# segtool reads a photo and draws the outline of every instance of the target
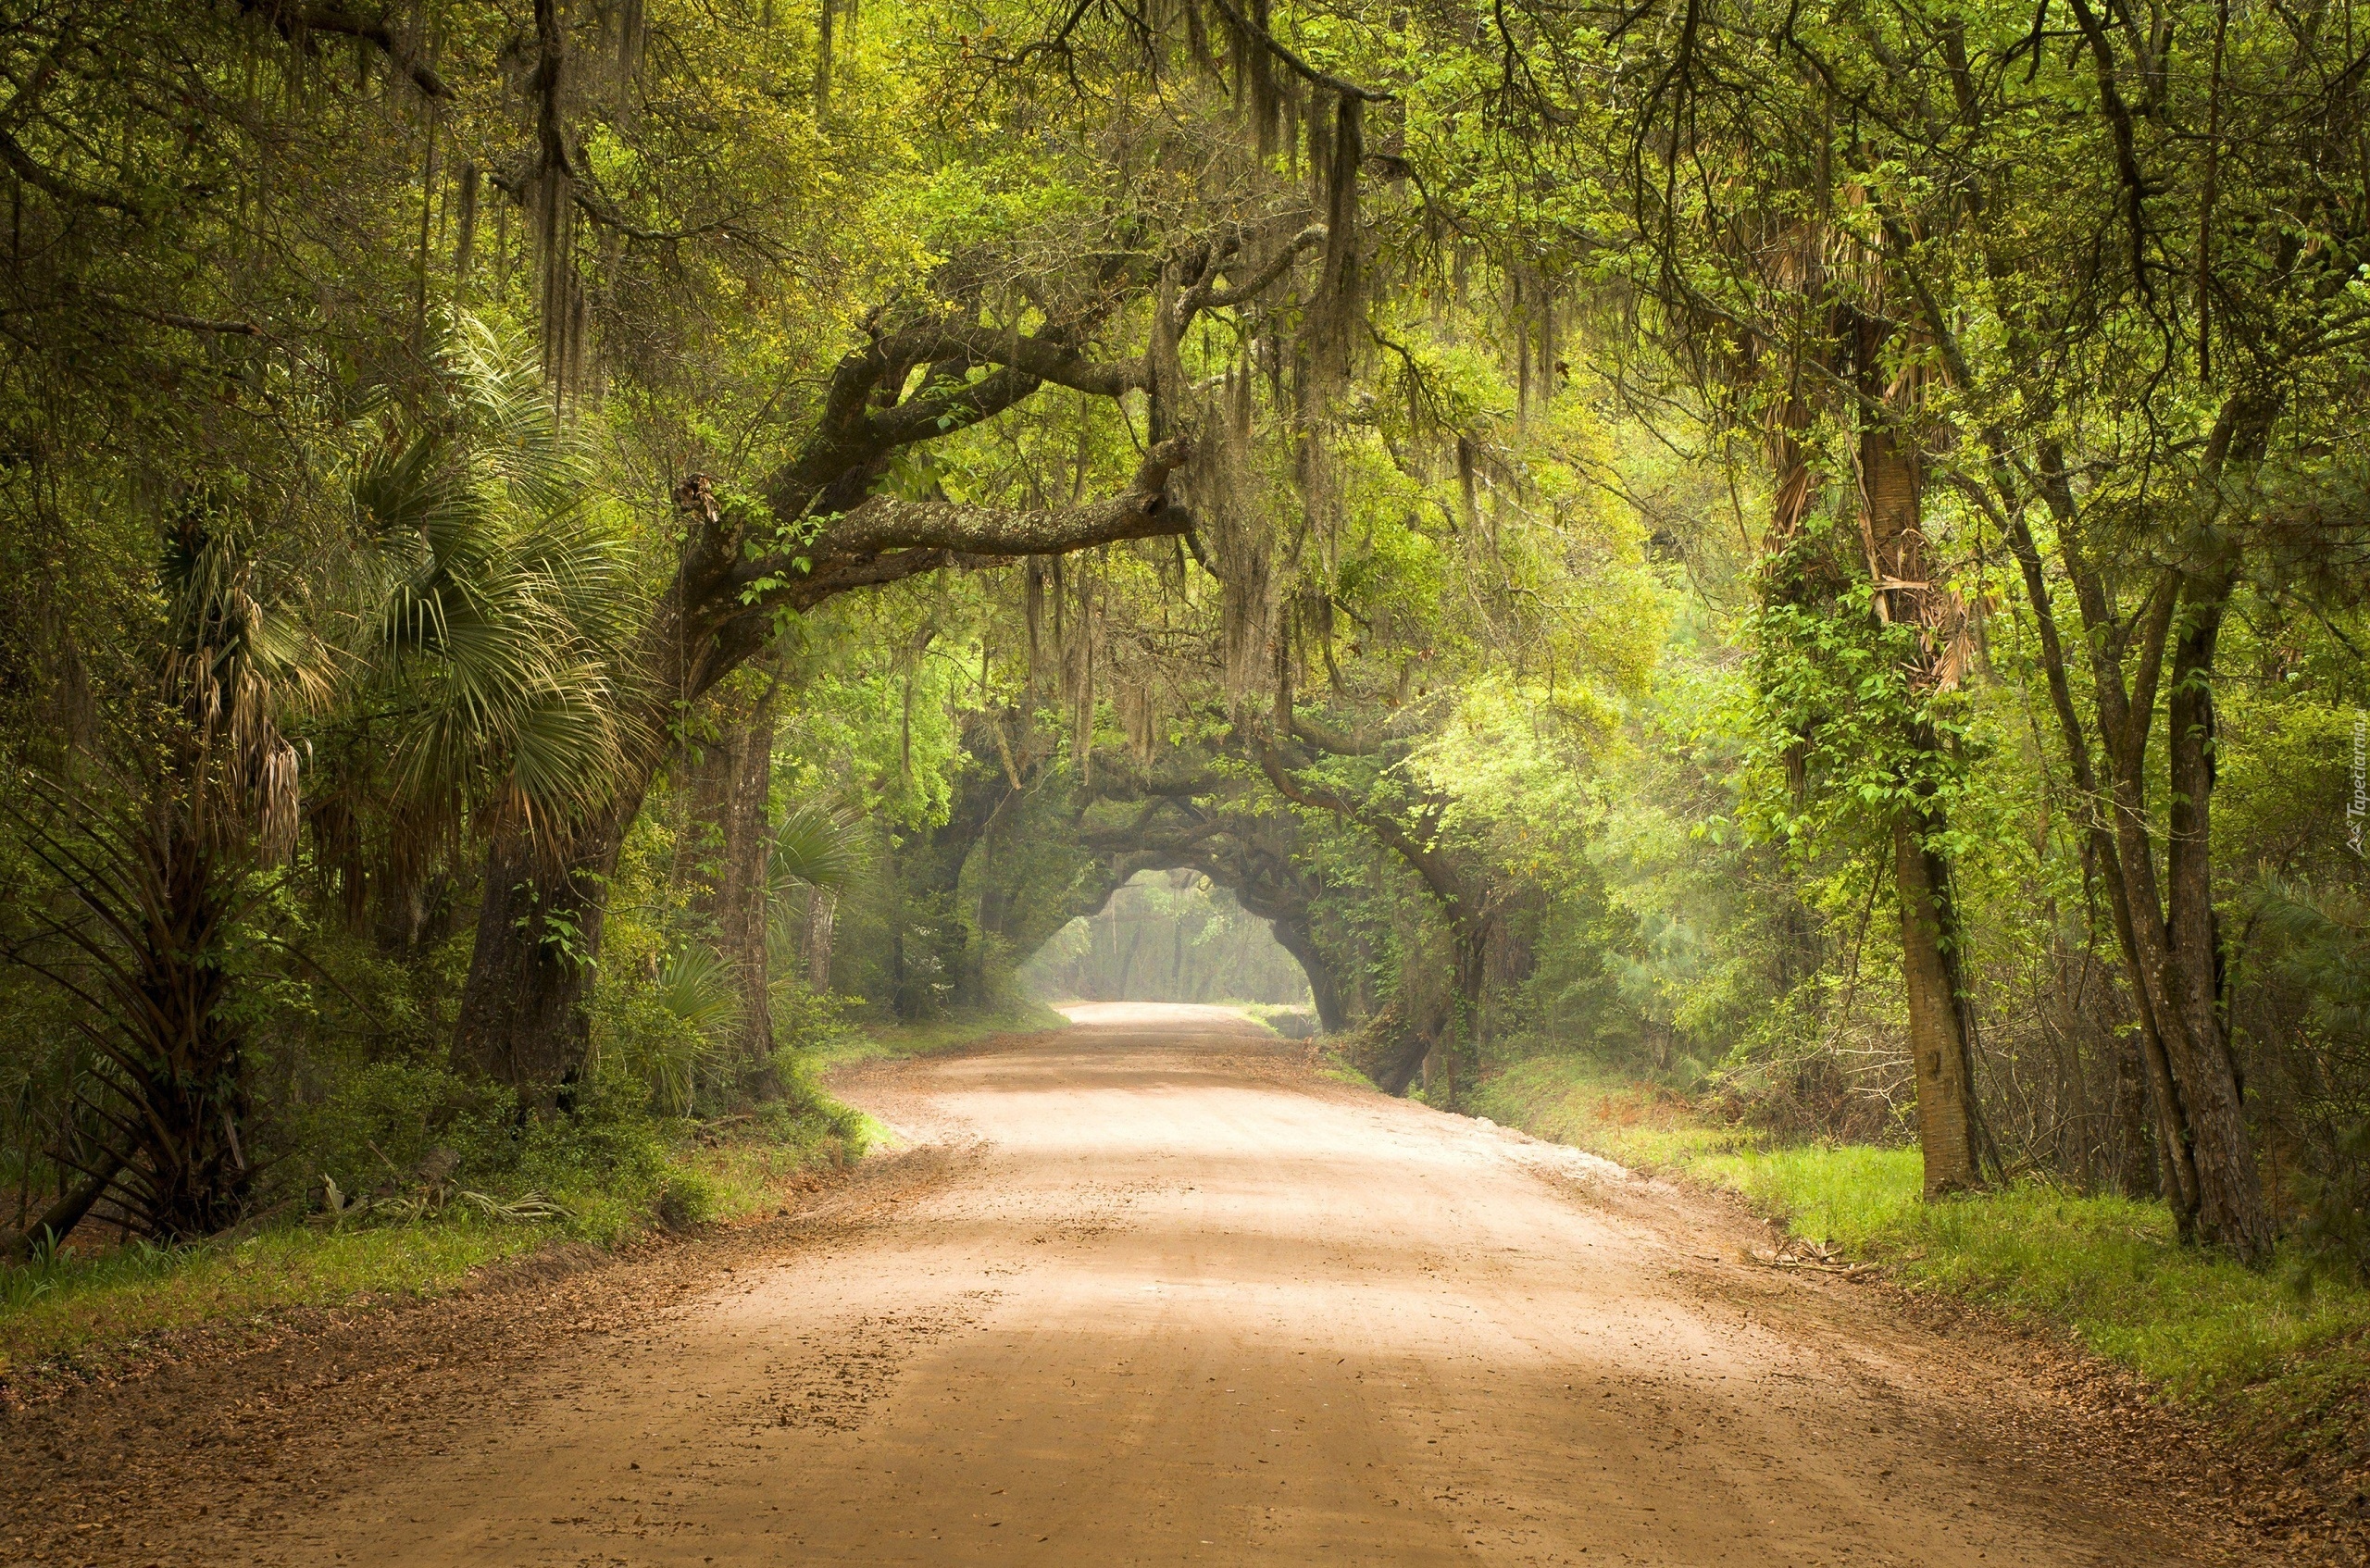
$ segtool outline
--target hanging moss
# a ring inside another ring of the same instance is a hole
[[[1324,172],[1328,237],[1319,283],[1309,311],[1308,349],[1316,374],[1328,391],[1346,380],[1350,370],[1350,334],[1357,315],[1360,291],[1358,170],[1362,156],[1363,104],[1357,97],[1337,97],[1331,142]]]
[[[1269,51],[1254,39],[1248,56],[1249,89],[1246,101],[1254,147],[1263,161],[1276,151],[1279,104],[1274,60]],[[1271,0],[1253,0],[1251,14],[1252,26],[1259,35],[1268,32],[1271,19]]]
[[[456,294],[466,300],[474,260],[481,170],[475,161],[464,163],[459,180],[454,269]]]

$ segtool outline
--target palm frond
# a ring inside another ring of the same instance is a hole
[[[360,656],[370,667],[398,815],[416,827],[438,831],[464,812],[500,830],[554,833],[604,805],[622,752],[613,673],[640,604],[621,541],[589,502],[595,478],[583,435],[555,415],[531,347],[464,315],[452,322],[439,360],[441,396],[428,408],[382,412],[381,431],[355,466],[351,484],[361,529],[377,550],[373,602],[363,617]]]
[[[741,1003],[729,963],[710,945],[696,941],[684,943],[661,967],[656,989],[661,1002],[670,1013],[711,1041],[723,1039],[740,1021]]]
[[[768,891],[777,901],[796,886],[843,891],[861,871],[867,854],[861,815],[843,807],[832,808],[810,800],[791,810],[776,831],[768,866]]]

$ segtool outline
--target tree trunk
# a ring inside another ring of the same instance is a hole
[[[2036,548],[2019,515],[2009,531],[2034,604],[2049,684],[2078,788],[2089,804],[2092,850],[2108,887],[2118,944],[2133,993],[2138,1056],[2146,1079],[2158,1145],[2157,1184],[2184,1241],[2193,1238],[2199,1190],[2181,1083],[2175,1072],[2166,1031],[2179,1027],[2164,1008],[2161,956],[2162,933],[2142,779],[2160,641],[2145,615],[2128,630],[2119,623],[2079,543],[2079,516],[2053,447],[2044,447],[2040,488],[2058,528],[2062,553],[2092,653],[2094,696],[2105,779],[2097,778],[2065,673],[2062,648]],[[2143,639],[2136,703],[2122,662],[2128,639],[2135,634]]]
[[[1917,1114],[1927,1197],[1931,1198],[1980,1187],[1976,1103],[1954,944],[1957,936],[1944,865],[1927,846],[1924,834],[1940,825],[1904,811],[1894,818],[1893,835]]]
[[[2150,1075],[2162,1149],[2162,1185],[2183,1239],[2193,1238],[2204,1202],[2203,1176],[2196,1163],[2188,1021],[2177,1003],[2146,793],[2145,770],[2149,735],[2164,642],[2177,604],[2174,579],[2162,577],[2127,630],[2106,597],[2102,581],[2089,566],[2066,505],[2060,520],[2061,543],[2093,650],[2094,683],[2112,810],[2111,893],[2140,1014],[2139,1044]],[[2127,687],[2123,656],[2132,637],[2140,640],[2136,666]]]
[[[1940,748],[1929,725],[1913,718],[1905,732],[1907,781],[1915,803],[1898,807],[1891,826],[1913,1068],[1927,1198],[1980,1187],[1980,1139],[1962,967],[1962,943],[1952,899],[1948,866],[1935,847],[1945,826],[1924,777]],[[1859,443],[1864,534],[1880,620],[1918,629],[1922,655],[1910,673],[1910,701],[1955,683],[1959,614],[1953,596],[1934,581],[1922,528],[1922,464],[1909,436],[1884,417],[1865,424]],[[1884,393],[1883,330],[1864,322],[1859,338],[1859,375],[1863,392],[1873,401]]]
[[[1495,929],[1495,918],[1487,914],[1466,919],[1452,918],[1454,986],[1423,1021],[1410,1020],[1410,1031],[1400,1050],[1385,1062],[1376,1083],[1388,1093],[1403,1094],[1436,1055],[1452,1059],[1457,1040],[1466,1035],[1478,1013],[1487,980],[1489,950]],[[1450,1059],[1443,1069],[1453,1096],[1453,1063]]]
[[[1387,1031],[1395,1025],[1405,1031],[1394,1041],[1388,1041],[1389,1048],[1373,1075],[1377,1086],[1388,1094],[1403,1095],[1425,1069],[1441,1039],[1448,1032],[1448,1021],[1453,1012],[1453,1002],[1445,997],[1424,1018],[1403,1014],[1396,1002],[1371,1015],[1366,1027]]]
[[[1428,802],[1414,829],[1387,812],[1378,811],[1328,787],[1301,780],[1285,768],[1273,743],[1257,742],[1255,751],[1263,771],[1280,794],[1300,807],[1325,810],[1363,828],[1418,876],[1449,927],[1454,946],[1454,981],[1437,1019],[1413,1028],[1409,1053],[1394,1055],[1376,1081],[1390,1093],[1403,1093],[1413,1079],[1431,1045],[1455,1029],[1469,1032],[1478,1018],[1487,986],[1489,952],[1500,918],[1495,898],[1483,875],[1471,874],[1437,842],[1440,803]]]
[[[1335,1034],[1347,1027],[1348,1014],[1341,985],[1328,959],[1316,944],[1304,913],[1299,918],[1281,916],[1270,919],[1270,928],[1279,943],[1297,961],[1305,975],[1321,1031]]]
[[[457,1066],[510,1085],[529,1102],[548,1110],[580,1074],[590,1043],[586,1008],[605,908],[605,887],[616,867],[623,836],[620,826],[609,822],[580,832],[559,867],[546,865],[525,842],[505,839],[489,850],[472,964],[463,992],[455,1047]]]
[[[892,1014],[902,1021],[912,1022],[921,1015],[908,989],[904,887],[904,849],[892,836],[888,855],[889,925],[891,1002]]]
[[[2198,1226],[2202,1239],[2227,1246],[2246,1263],[2260,1263],[2275,1243],[2222,1007],[2222,965],[2211,865],[2211,800],[2215,779],[2213,680],[2215,648],[2236,564],[2227,561],[2185,579],[2168,704],[2167,958],[2164,989],[2181,1017],[2184,1060],[2176,1064],[2187,1093],[2199,1188]]]
[[[992,828],[979,838],[957,874],[958,891],[963,877],[976,865],[976,894],[963,945],[957,956],[954,999],[959,1005],[984,1008],[991,999],[991,959],[1002,954],[1000,940],[1005,920],[1007,891],[997,879],[998,838]]]
[[[114,1184],[125,1163],[111,1151],[102,1156],[99,1165],[89,1172],[81,1184],[62,1193],[53,1204],[15,1236],[0,1235],[0,1263],[19,1263],[29,1258],[45,1237],[62,1242]]]
[[[2239,546],[2210,525],[2190,566],[2158,579],[2154,598],[2135,619],[2145,630],[2123,633],[2096,573],[2084,562],[2078,532],[2061,520],[2061,534],[2098,661],[2102,728],[2121,718],[2122,750],[2111,743],[2118,845],[2127,879],[2138,973],[2176,1084],[2187,1146],[2168,1149],[2167,1161],[2201,1238],[2227,1246],[2250,1264],[2264,1262],[2275,1241],[2222,1008],[2221,954],[2212,899],[2211,800],[2214,780],[2213,673],[2220,628],[2239,568]],[[2172,686],[2168,695],[2166,903],[2159,903],[2147,838],[2146,793],[2141,765],[2166,637],[2173,637]],[[2228,463],[2258,458],[2276,408],[2248,394],[2226,397],[2202,455],[2197,492],[2211,503]],[[2142,636],[2139,675],[2127,698],[2122,678],[2121,653],[2134,633]],[[2064,492],[2063,467],[2052,455],[2043,475]],[[2071,501],[2052,493],[2052,507],[2070,517]]]
[[[837,894],[827,889],[809,889],[805,926],[805,959],[807,985],[818,994],[829,992],[831,982],[831,954]]]
[[[1130,923],[1129,936],[1124,951],[1120,951],[1118,938],[1119,924],[1115,912],[1112,921],[1114,952],[1117,961],[1116,965],[1114,1000],[1129,1000],[1135,963],[1142,939],[1142,918]]]

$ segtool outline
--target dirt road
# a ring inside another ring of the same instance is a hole
[[[1963,1322],[1947,1331],[1887,1288],[1779,1272],[1743,1260],[1766,1236],[1736,1212],[1543,1143],[1320,1078],[1293,1048],[1216,1011],[1123,1006],[1081,1011],[1079,1027],[854,1073],[839,1089],[897,1129],[906,1145],[778,1218],[609,1259],[549,1257],[442,1300],[152,1348],[149,1366],[0,1415],[0,1564],[355,1565],[1129,1563],[1523,1563],[1983,1568],[2348,1561],[2345,1548],[2269,1551],[2158,1412],[2052,1392],[2087,1364]]]
[[[867,1069],[842,1088],[910,1141],[954,1148],[951,1176],[862,1237],[739,1272],[596,1356],[562,1356],[426,1457],[253,1540],[256,1561],[362,1564],[792,1563],[1430,1563],[2042,1565],[2231,1561],[2159,1510],[2153,1520],[2074,1474],[2042,1409],[1924,1331],[1890,1325],[1866,1287],[1780,1276],[1739,1260],[1758,1233],[1723,1211],[1481,1124],[1330,1084],[1226,1014],[1122,1005],[1081,1011],[1080,1027],[974,1054]]]

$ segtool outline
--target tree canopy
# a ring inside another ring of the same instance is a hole
[[[1384,1088],[1453,1103],[1460,1085],[1547,1042],[1585,1047],[1790,1133],[1915,1140],[1932,1196],[2036,1175],[2164,1201],[2187,1236],[2258,1262],[2313,1210],[2370,1109],[2362,983],[2370,452],[2355,427],[2370,340],[2370,106],[2351,5],[1404,4],[1206,0],[512,0],[58,2],[0,33],[11,262],[0,282],[0,545],[14,591],[0,606],[1,849],[19,891],[0,926],[0,1151],[20,1239],[102,1211],[159,1237],[216,1231],[336,1177],[318,1128],[378,1103],[502,1105],[514,1140],[599,1116],[711,1116],[797,1092],[799,1053],[851,1016],[932,1017],[1040,984],[1129,985],[1068,923],[1121,904],[1216,944],[1263,921],[1300,969],[1327,1037]]]

